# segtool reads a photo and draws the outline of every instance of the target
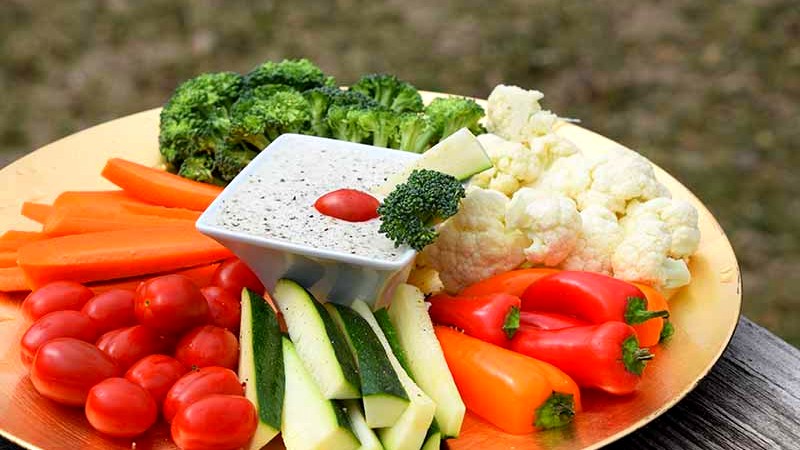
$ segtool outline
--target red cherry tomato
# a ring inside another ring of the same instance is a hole
[[[378,217],[377,209],[380,205],[379,201],[369,194],[358,190],[350,189],[340,189],[328,193],[322,196],[315,202],[314,206],[321,214],[347,221],[354,222],[361,222],[370,220]]]
[[[191,330],[178,341],[175,354],[176,359],[186,366],[192,368],[215,366],[226,367],[234,370],[238,364],[239,350],[238,340],[231,332],[226,329],[211,325],[207,325]]]
[[[85,403],[88,392],[94,385],[107,378],[119,376],[120,370],[113,360],[95,346],[89,343],[73,338],[57,338],[42,345],[37,352],[31,367],[30,378],[35,389],[44,397],[59,403],[72,406],[81,406]]]
[[[135,314],[140,324],[161,332],[169,334],[179,334],[193,327],[207,323],[209,316],[208,304],[197,286],[187,277],[181,275],[173,274],[154,278],[143,283],[137,288],[135,303]]]
[[[186,367],[178,361],[170,356],[159,354],[153,354],[145,357],[135,363],[125,374],[126,379],[140,386],[149,392],[158,405],[162,404],[169,390],[187,371]]]
[[[206,367],[189,372],[178,380],[168,392],[163,405],[163,415],[167,422],[171,422],[179,411],[189,405],[203,398],[213,394],[219,394],[243,396],[244,392],[242,385],[234,371],[221,367]]]
[[[171,431],[172,439],[179,448],[187,450],[235,449],[245,446],[255,433],[258,420],[254,406],[250,401],[243,397],[224,395],[210,395],[188,406],[178,413],[171,425]]]
[[[97,347],[111,357],[119,366],[122,370],[126,370],[137,361],[149,355],[159,353],[169,353],[174,342],[171,338],[162,336],[156,331],[141,325],[113,330],[102,335],[97,342]]]
[[[147,390],[132,382],[123,378],[109,378],[94,386],[88,394],[85,406],[85,414],[90,424],[101,433],[114,437],[129,438],[143,433],[153,425],[157,418],[157,405]]]
[[[21,358],[24,365],[29,368],[40,346],[53,339],[61,337],[69,337],[93,343],[99,334],[92,320],[84,314],[78,311],[65,310],[51,312],[34,322],[21,338]]]
[[[239,296],[235,296],[229,291],[217,286],[208,286],[201,290],[208,303],[212,324],[230,330],[235,333],[238,333],[241,315],[241,301]]]
[[[69,281],[57,281],[45,285],[29,294],[23,302],[21,308],[23,316],[29,320],[33,321],[37,320],[46,314],[54,311],[65,310],[75,310],[80,311],[86,302],[94,296],[94,293],[88,288],[78,283]]]
[[[212,278],[211,285],[220,287],[229,291],[237,298],[241,298],[241,293],[244,287],[246,287],[262,295],[265,290],[264,286],[252,270],[243,262],[236,258],[232,258],[223,262],[216,270]]]
[[[133,291],[122,289],[113,289],[99,294],[89,300],[83,307],[81,311],[92,319],[101,333],[136,324],[136,318],[134,312],[134,304],[135,294]]]

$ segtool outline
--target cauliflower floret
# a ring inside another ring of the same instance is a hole
[[[531,243],[524,251],[528,261],[533,264],[543,264],[547,266],[556,266],[570,254],[575,246],[581,229],[581,218],[572,200],[560,194],[528,188],[523,188],[515,193],[508,205],[506,213],[506,227],[520,230],[530,239]]]
[[[659,289],[668,289],[675,288],[688,284],[691,279],[687,264],[684,260],[669,257],[672,238],[671,231],[665,222],[650,214],[642,214],[637,216],[623,219],[624,236],[622,241],[612,256],[612,265],[615,277],[628,281],[639,282],[653,286]]]
[[[486,126],[489,131],[511,141],[527,144],[534,138],[551,132],[557,120],[557,116],[549,111],[542,110],[539,102],[544,96],[541,92],[534,90],[529,91],[515,86],[497,85],[488,98],[486,121]]]
[[[700,239],[700,232],[698,226],[698,214],[696,209],[689,203],[683,200],[662,197],[644,202],[633,202],[629,205],[625,218],[625,222],[646,215],[661,220],[665,223],[671,234],[671,241],[669,256],[676,259],[687,258],[697,250]]]
[[[499,191],[510,196],[522,186],[535,181],[540,175],[542,168],[538,155],[520,143],[509,141],[493,134],[484,134],[477,137],[493,163],[493,167],[473,177],[470,184]]]
[[[424,253],[418,253],[414,266],[405,282],[418,288],[423,294],[428,295],[436,294],[445,289],[439,277],[438,273],[431,265]]]
[[[470,184],[499,191],[509,196],[522,187],[531,185],[537,180],[543,171],[557,159],[577,153],[578,149],[573,143],[566,139],[552,133],[532,139],[529,148],[522,144],[504,139],[494,134],[489,133],[477,136],[477,138],[492,161],[493,167],[471,178]]]
[[[600,158],[587,156],[581,153],[577,153],[572,155],[555,160],[549,169],[545,171],[540,179],[534,186],[540,189],[559,193],[574,200],[589,188],[592,182],[591,175],[594,166],[598,165],[603,160]]]
[[[592,168],[590,173],[591,183],[588,189],[577,196],[576,200],[581,211],[590,205],[598,205],[603,206],[618,214],[624,213],[628,203],[633,200],[648,200],[659,197],[668,197],[669,193],[665,186],[656,180],[652,164],[644,157],[633,151],[620,147],[609,151],[606,157]]]
[[[439,276],[447,291],[454,293],[473,283],[497,274],[516,268],[526,259],[523,250],[530,242],[520,231],[506,228],[505,215],[508,198],[501,192],[474,187],[469,187],[458,213],[442,224],[436,241],[424,249],[423,253],[429,264],[439,272]]]
[[[582,227],[573,251],[561,264],[561,268],[569,270],[589,271],[612,275],[612,269],[611,258],[623,237],[623,232],[614,213],[604,207],[592,205],[580,212]]]

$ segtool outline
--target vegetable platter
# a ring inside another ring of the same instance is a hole
[[[675,293],[670,300],[671,320],[677,330],[669,342],[654,349],[657,357],[650,363],[647,377],[643,379],[635,395],[616,397],[585,391],[582,398],[583,409],[570,426],[524,435],[507,434],[470,413],[466,414],[459,438],[448,441],[448,447],[455,449],[588,449],[601,447],[643,426],[675,404],[697,385],[721,355],[733,334],[741,307],[741,281],[735,256],[727,238],[714,217],[691,192],[663,170],[656,168],[656,176],[676,198],[687,201],[699,211],[700,244],[690,263],[692,282]],[[0,229],[33,230],[34,224],[18,214],[23,201],[49,203],[62,191],[112,189],[112,185],[99,175],[108,158],[121,157],[155,168],[162,163],[158,147],[159,109],[153,109],[96,126],[43,147],[0,171]],[[130,441],[107,438],[93,430],[86,421],[82,409],[70,409],[44,399],[37,394],[20,359],[20,339],[28,326],[20,309],[21,295],[0,294],[0,435],[26,448],[130,448]],[[555,132],[582,148],[590,148],[595,152],[604,152],[620,145],[611,140],[573,124],[561,122]],[[174,448],[167,426],[159,425],[135,440],[136,448]],[[425,92],[422,97],[426,103],[444,94]],[[267,448],[282,448],[281,440],[273,440]]]

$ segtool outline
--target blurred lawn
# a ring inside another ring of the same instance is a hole
[[[795,0],[677,1],[497,1],[493,2],[394,0],[380,4],[368,1],[243,1],[105,0],[68,1],[4,0],[0,7],[0,162],[6,162],[57,138],[110,119],[160,105],[179,81],[203,71],[229,70],[246,71],[263,60],[302,56],[311,58],[345,85],[367,71],[389,71],[422,88],[483,97],[498,83],[516,84],[546,92],[545,105],[561,115],[583,119],[583,125],[640,151],[684,182],[711,208],[733,241],[743,270],[746,314],[800,347],[800,225],[800,8]]]

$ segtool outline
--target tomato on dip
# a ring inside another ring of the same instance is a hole
[[[322,196],[315,202],[314,206],[321,214],[347,221],[354,222],[364,222],[378,217],[377,209],[380,205],[379,201],[368,193],[353,189],[339,189],[330,192]]]

